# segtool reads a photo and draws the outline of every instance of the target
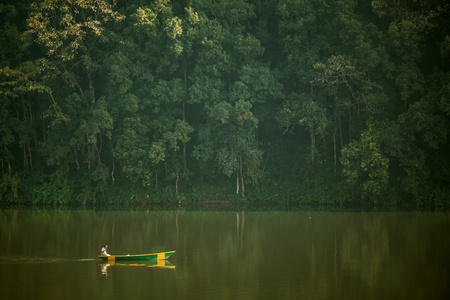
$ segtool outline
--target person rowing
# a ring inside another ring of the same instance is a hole
[[[108,247],[109,246],[105,245],[101,248],[101,255],[108,256],[109,256],[111,255],[107,253],[107,249]]]

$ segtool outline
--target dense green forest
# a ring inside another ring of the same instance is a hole
[[[325,205],[381,205],[450,206],[450,58],[450,5],[444,0],[340,0],[173,0],[3,0],[0,6],[0,203],[50,205],[83,205],[242,201],[265,203]]]

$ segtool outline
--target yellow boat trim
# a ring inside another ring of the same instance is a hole
[[[101,264],[103,266],[125,266],[144,267],[156,267],[170,269],[174,269],[177,267],[176,266],[169,264],[165,263],[168,261],[166,260],[158,260],[156,264],[152,264],[150,265],[146,264],[132,263],[119,263],[112,261],[114,262],[109,262]]]

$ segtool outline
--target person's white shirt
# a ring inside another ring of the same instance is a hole
[[[107,246],[105,246],[101,248],[101,255],[108,256],[109,256],[111,255],[107,253]]]

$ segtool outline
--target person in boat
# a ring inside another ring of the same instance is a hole
[[[109,256],[111,255],[107,253],[107,249],[108,247],[109,246],[105,245],[101,248],[101,255],[108,256]]]

